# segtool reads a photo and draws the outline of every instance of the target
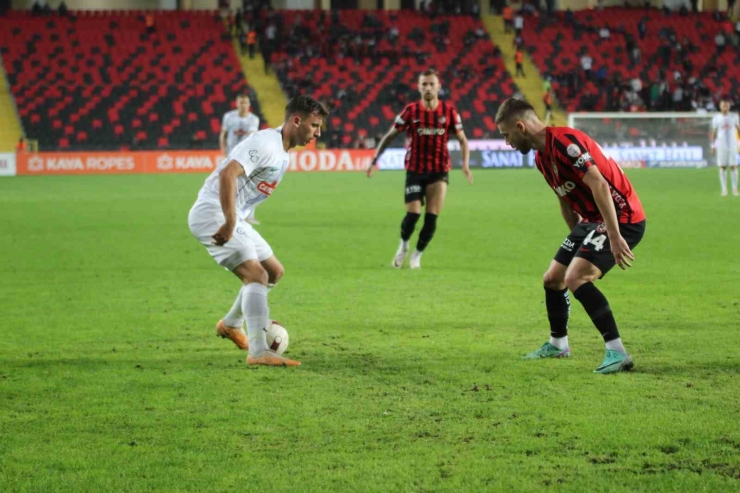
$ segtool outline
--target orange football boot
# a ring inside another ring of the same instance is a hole
[[[248,355],[246,359],[247,365],[284,366],[291,367],[296,367],[301,365],[301,362],[296,360],[292,360],[279,355],[271,350],[269,350],[259,356]]]
[[[230,327],[226,325],[223,319],[216,324],[216,335],[225,339],[230,339],[240,350],[248,350],[249,348],[248,339],[243,329],[239,328]]]

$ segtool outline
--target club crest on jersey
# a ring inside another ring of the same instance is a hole
[[[570,144],[566,149],[568,155],[574,158],[575,158],[581,155],[581,151],[579,147],[575,144]]]
[[[269,182],[261,181],[263,182],[259,182],[256,189],[265,195],[270,196],[274,190],[277,185],[277,182],[267,183]]]
[[[437,120],[440,122],[438,123],[442,125],[446,124],[446,117],[444,116],[442,116]]]

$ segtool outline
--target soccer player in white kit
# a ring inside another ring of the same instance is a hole
[[[720,114],[714,116],[712,123],[713,130],[711,138],[712,150],[712,154],[716,153],[720,176],[721,192],[721,196],[728,196],[727,185],[726,171],[729,166],[730,170],[732,192],[734,196],[738,196],[738,180],[737,159],[738,153],[737,134],[740,130],[740,119],[736,113],[730,113],[730,101],[726,99],[720,100]]]
[[[222,122],[222,128],[219,138],[220,149],[225,157],[242,141],[255,132],[259,130],[259,118],[249,111],[251,106],[251,102],[249,96],[245,94],[241,94],[236,97],[236,105],[237,109],[225,113]],[[251,224],[258,226],[259,222],[255,217],[255,212],[253,208],[245,220]]]
[[[321,127],[329,113],[322,104],[307,96],[298,96],[290,101],[286,108],[284,124],[280,128],[258,131],[236,146],[206,180],[189,214],[189,226],[192,233],[205,247],[216,262],[234,273],[243,284],[230,311],[217,325],[217,334],[230,339],[240,348],[248,350],[247,365],[299,366],[301,362],[283,357],[268,348],[266,340],[266,331],[269,321],[268,292],[283,275],[284,268],[274,255],[270,246],[243,218],[258,204],[268,198],[280,182],[289,165],[288,150],[296,146],[302,146],[321,135]],[[246,318],[247,338],[241,327]]]

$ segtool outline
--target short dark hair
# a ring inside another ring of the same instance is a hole
[[[534,112],[534,109],[531,104],[523,100],[514,98],[510,98],[505,100],[498,110],[495,118],[495,122],[497,125],[514,117],[521,117],[525,112],[530,111]]]
[[[291,99],[288,103],[285,110],[286,117],[295,114],[299,114],[304,117],[313,114],[320,116],[324,119],[328,118],[329,113],[328,109],[323,104],[311,97],[303,95],[299,95]]]
[[[251,100],[251,99],[248,93],[238,93],[235,97],[235,99],[239,99],[246,98]]]
[[[439,80],[439,74],[437,70],[433,68],[429,68],[425,70],[419,75],[419,77],[426,76],[436,76]]]

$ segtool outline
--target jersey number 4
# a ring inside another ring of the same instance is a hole
[[[594,250],[598,252],[602,250],[604,246],[604,242],[606,241],[606,234],[601,234],[597,236],[594,236],[596,232],[595,230],[592,230],[584,240],[582,243],[583,246],[590,244],[594,245]]]

